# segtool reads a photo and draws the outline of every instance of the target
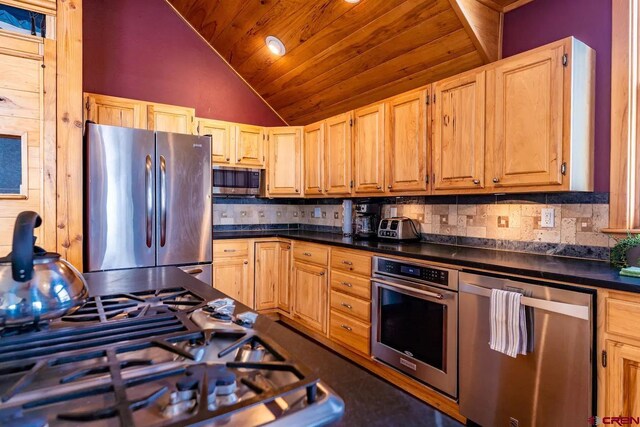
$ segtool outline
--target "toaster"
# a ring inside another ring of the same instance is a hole
[[[382,239],[388,239],[401,241],[416,240],[420,240],[421,237],[419,229],[419,225],[416,221],[406,217],[394,217],[392,218],[386,218],[381,220],[378,229],[378,237]]]

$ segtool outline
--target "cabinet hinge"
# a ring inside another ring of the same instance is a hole
[[[436,95],[434,92],[433,97],[433,104],[437,103],[436,102]]]
[[[601,359],[602,367],[607,367],[607,354],[606,350],[603,350],[601,354]]]
[[[267,135],[263,134],[263,141],[266,140],[266,136]]]
[[[85,108],[87,111],[90,111],[90,101],[88,97],[87,97],[86,101]]]
[[[269,183],[268,185],[267,183],[267,191],[269,191],[270,187]]]
[[[568,54],[565,53],[562,58],[562,63],[564,67],[567,67],[568,65]]]
[[[426,98],[425,104],[426,102],[426,105],[429,105],[430,103],[430,98],[431,96],[428,92]]]
[[[354,186],[354,182],[352,179],[350,182],[350,188],[353,188]]]
[[[353,126],[354,120],[352,119],[350,119],[350,126]]]
[[[566,175],[567,170],[567,166],[566,162],[563,162],[561,166],[561,173],[562,175]]]
[[[427,174],[425,178],[426,184],[429,184],[429,174]]]
[[[436,180],[436,176],[434,172],[432,175],[432,181],[435,185]]]

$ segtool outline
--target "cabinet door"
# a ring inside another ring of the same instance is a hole
[[[485,71],[478,73],[473,73],[439,82],[434,85],[435,101],[433,105],[434,112],[432,153],[435,190],[446,190],[484,188],[485,136]]]
[[[319,122],[305,127],[304,140],[304,195],[316,195],[323,194],[324,190],[324,161],[323,154],[325,131],[325,126],[324,122]]]
[[[385,163],[384,158],[385,116],[385,104],[379,104],[360,109],[355,111],[354,116],[355,125],[354,140],[354,193],[381,193],[385,192],[384,185]]]
[[[255,271],[255,306],[256,310],[272,309],[276,308],[279,294],[278,289],[280,281],[279,254],[280,256],[279,242],[262,242],[256,244],[255,262],[256,266]]]
[[[263,168],[265,163],[264,146],[264,133],[262,127],[247,125],[237,125],[235,134],[236,164]]]
[[[267,188],[269,196],[301,196],[301,167],[302,145],[301,141],[302,133],[302,128],[296,127],[283,127],[269,129],[269,162]]]
[[[196,129],[198,135],[209,135],[212,139],[212,163],[215,164],[226,165],[230,164],[233,153],[232,152],[231,135],[232,125],[227,122],[205,119],[196,119],[197,121]]]
[[[607,387],[606,408],[606,414],[612,416],[639,416],[640,412],[640,347],[636,347],[631,345],[611,341],[607,341],[607,346],[608,362],[606,383]]]
[[[352,113],[350,112],[326,120],[326,135],[324,147],[324,158],[325,192],[329,195],[351,195],[352,173],[351,163],[352,137]]]
[[[279,277],[277,303],[278,308],[288,313],[290,311],[291,273],[291,243],[281,242],[278,245],[279,271],[278,275]]]
[[[218,258],[213,260],[213,270],[212,277],[213,287],[246,305],[251,306],[251,302],[248,294],[249,282],[249,261],[245,258]]]
[[[192,134],[195,114],[195,109],[191,108],[162,104],[149,104],[147,108],[147,128],[151,130],[176,133],[188,134]]]
[[[145,103],[140,101],[101,95],[85,93],[85,99],[86,119],[99,124],[142,129],[146,128]]]
[[[539,51],[510,60],[501,61],[497,67],[487,71],[487,94],[489,94],[487,105],[487,141],[490,153],[491,166],[487,172],[487,180],[497,187],[508,186],[542,186],[562,184],[561,166],[563,161],[562,157],[563,129],[564,73],[566,69],[563,65],[564,46]]]
[[[295,262],[293,271],[292,314],[295,319],[310,328],[326,334],[327,328],[326,322],[327,318],[328,285],[326,268],[315,266],[308,264],[299,262]]]
[[[388,101],[386,152],[385,156],[387,161],[387,189],[392,192],[417,191],[423,191],[427,189],[427,177],[426,102],[426,90],[421,90],[398,96]]]

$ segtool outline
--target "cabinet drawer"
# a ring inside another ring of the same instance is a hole
[[[249,245],[248,241],[244,240],[229,240],[225,241],[213,241],[213,255],[214,259],[217,257],[247,257],[249,253]]]
[[[357,252],[334,249],[331,255],[331,265],[332,269],[340,270],[355,274],[363,275],[369,277],[371,274],[371,256]]]
[[[368,300],[371,300],[371,286],[370,279],[351,275],[336,271],[332,271],[331,276],[331,289]]]
[[[333,290],[331,292],[331,308],[336,311],[338,311],[347,315],[355,317],[366,322],[370,322],[370,302]]]
[[[343,315],[335,310],[331,310],[330,321],[330,338],[354,349],[355,350],[368,355],[370,354],[370,325],[368,324]]]
[[[640,340],[640,330],[637,325],[640,323],[640,302],[636,302],[617,299],[609,297],[606,301],[606,325],[608,333],[622,336]]]
[[[294,248],[293,255],[295,260],[313,263],[324,266],[328,266],[328,255],[329,251],[328,247],[318,246],[319,245],[299,244],[295,243]]]

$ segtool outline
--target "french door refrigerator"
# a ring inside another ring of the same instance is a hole
[[[85,267],[88,272],[129,268],[173,265],[178,266],[210,284],[212,255],[211,180],[211,145],[209,137],[204,137],[93,124],[88,121],[85,134]]]

